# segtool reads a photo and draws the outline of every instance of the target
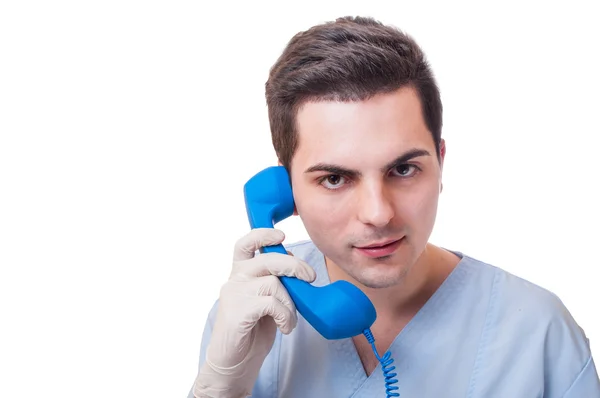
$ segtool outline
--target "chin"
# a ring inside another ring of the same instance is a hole
[[[392,287],[398,285],[399,281],[398,280],[384,279],[383,280],[379,279],[374,280],[370,279],[364,279],[362,280],[358,280],[362,285],[368,288],[373,289],[383,289]]]
[[[356,272],[349,273],[355,280],[366,287],[376,289],[388,288],[400,284],[407,274],[409,270],[406,266],[402,265],[391,266],[387,264],[380,264],[376,265],[372,265],[366,268],[358,266],[355,270]]]

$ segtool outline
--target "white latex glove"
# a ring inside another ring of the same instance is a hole
[[[234,251],[232,271],[228,280],[221,288],[216,319],[207,349],[205,361],[199,372],[194,385],[194,396],[198,398],[240,398],[250,396],[261,367],[273,344],[277,328],[287,335],[296,327],[297,321],[296,309],[289,295],[277,276],[293,276],[311,283],[316,279],[316,273],[308,264],[292,256],[278,253],[266,253],[255,256],[255,252],[261,247],[282,243],[285,235],[279,230],[271,228],[251,230],[248,234],[237,241]]]

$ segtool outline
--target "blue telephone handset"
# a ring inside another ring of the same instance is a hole
[[[378,355],[370,329],[376,318],[375,308],[367,296],[353,284],[341,280],[322,287],[316,287],[297,278],[282,276],[280,280],[288,292],[299,313],[326,339],[342,339],[365,334],[382,366],[386,382],[387,397],[399,397],[394,391],[399,388],[391,385],[397,382],[395,373],[390,373],[395,369],[388,351],[382,358]],[[275,224],[293,215],[294,203],[292,188],[287,170],[282,166],[273,166],[265,169],[253,176],[244,186],[244,195],[247,214],[251,228],[274,228]],[[260,252],[276,252],[288,254],[282,244],[263,247]]]
[[[280,278],[300,314],[324,337],[328,339],[339,339],[353,337],[361,334],[373,324],[376,318],[376,311],[370,300],[362,291],[352,284],[346,281],[337,281],[324,287],[316,287],[306,282],[296,278],[284,276]],[[288,175],[284,167],[276,166],[262,171],[247,182],[244,189],[247,212],[251,228],[273,228],[275,224],[292,215],[294,210],[294,201]],[[263,247],[262,252],[276,252],[288,254],[282,244],[273,246]]]

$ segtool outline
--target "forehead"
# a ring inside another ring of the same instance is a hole
[[[435,151],[433,139],[423,118],[420,101],[414,89],[410,87],[404,87],[394,92],[377,95],[364,101],[350,102],[323,101],[317,102],[308,102],[300,108],[297,115],[298,145],[294,160],[295,165],[318,162],[334,162],[340,164],[351,165],[355,167],[372,165],[378,167],[396,157],[402,152],[410,149],[419,148]]]

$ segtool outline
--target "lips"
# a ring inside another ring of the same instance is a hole
[[[393,239],[395,240],[390,240],[384,241],[377,243],[372,244],[365,246],[354,246],[360,249],[371,249],[382,248],[398,241],[400,239]]]
[[[404,238],[399,238],[401,239],[384,241],[360,247],[356,246],[357,251],[363,255],[370,258],[381,258],[386,257],[391,255],[399,248],[401,244],[404,240]]]

